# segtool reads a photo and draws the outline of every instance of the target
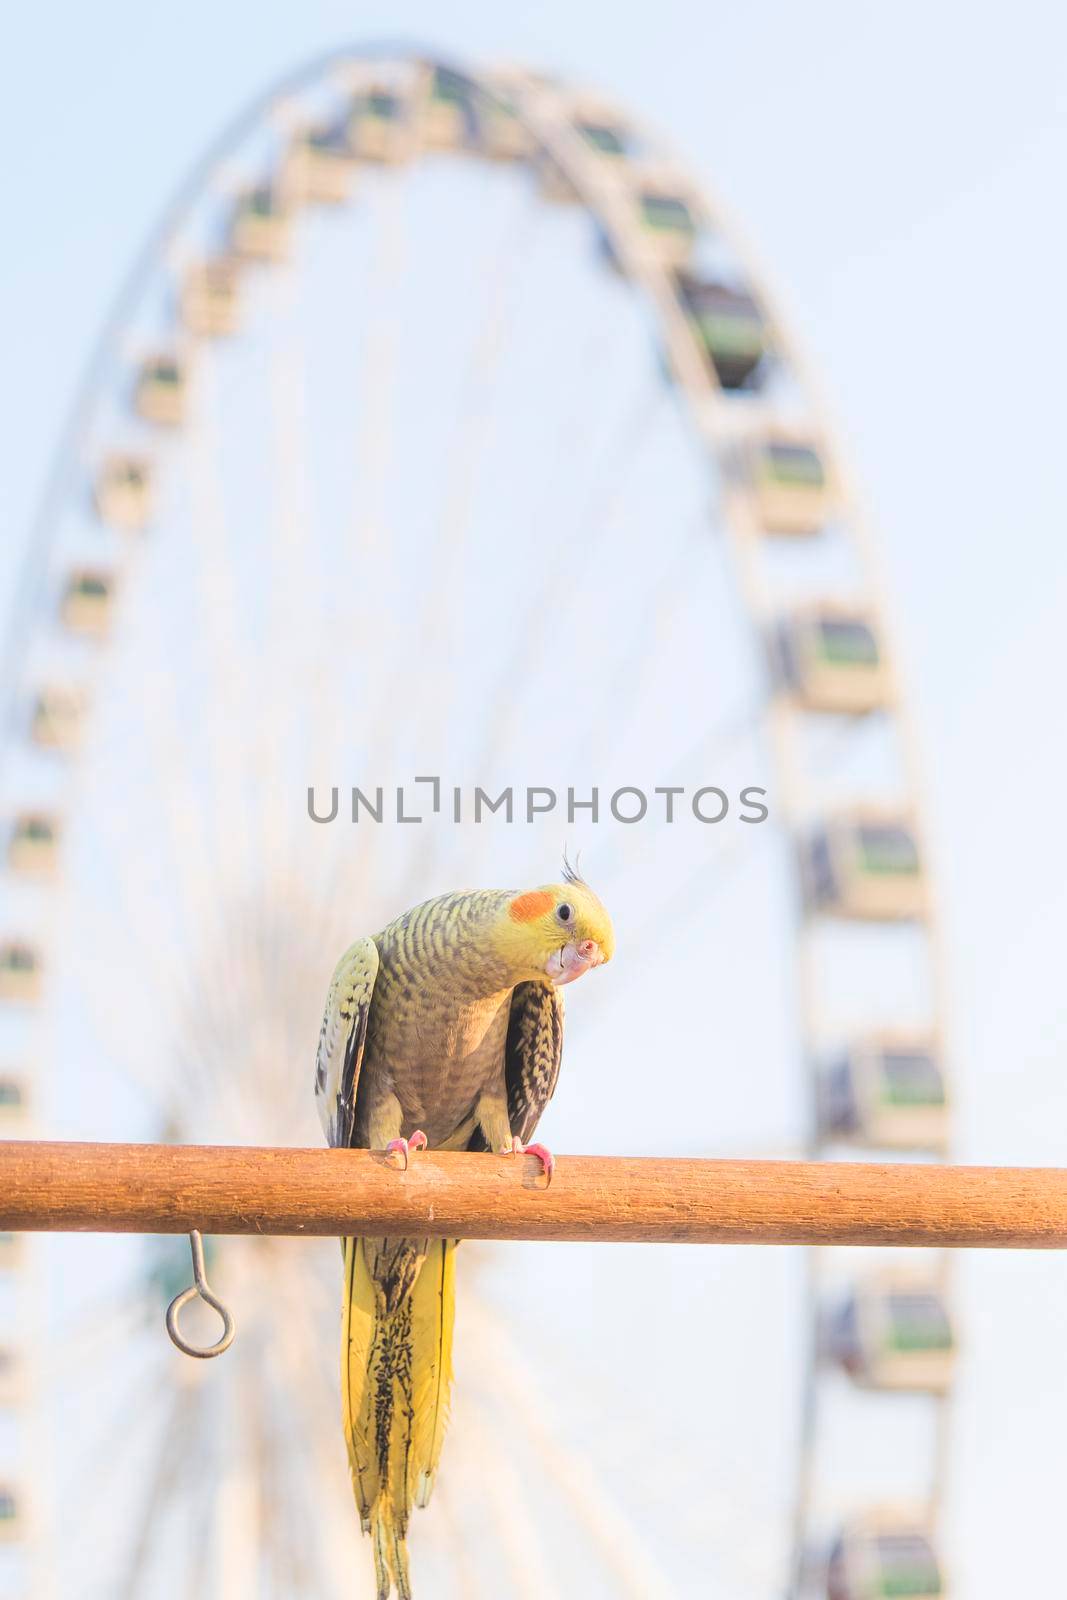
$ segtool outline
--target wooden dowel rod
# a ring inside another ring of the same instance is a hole
[[[347,1150],[0,1141],[0,1230],[180,1233],[319,1235],[434,1235],[494,1239],[1050,1248],[1067,1247],[1067,1171],[1056,1169],[563,1156],[547,1189],[537,1158],[419,1152],[406,1173],[397,1172],[377,1153]]]

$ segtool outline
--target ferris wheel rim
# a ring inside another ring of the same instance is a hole
[[[487,96],[504,101],[489,76],[461,67],[434,51],[383,43],[369,48],[330,50],[278,79],[243,107],[191,166],[146,239],[104,322],[78,385],[35,522],[15,600],[28,617],[27,632],[40,605],[37,591],[51,550],[42,533],[53,534],[59,519],[54,513],[68,495],[85,425],[119,348],[124,328],[157,272],[182,221],[228,153],[265,118],[278,101],[316,83],[321,77],[351,62],[399,62],[416,68],[457,70]],[[592,165],[594,158],[581,150],[573,126],[561,132],[566,107],[542,112],[538,101],[551,98],[555,88],[532,83],[508,100],[543,153],[556,160],[616,249],[629,278],[651,298],[672,355],[673,378],[701,435],[701,448],[712,454],[737,442],[736,424],[713,376],[701,367],[692,329],[686,325],[677,297],[668,296],[662,282],[664,274],[642,259],[634,221],[610,201],[605,211],[603,187]],[[772,606],[757,604],[742,575],[741,603],[754,627],[758,630],[772,613]],[[8,742],[21,678],[15,670],[7,678],[10,702],[4,717]],[[837,454],[825,425],[817,418],[815,431],[838,476]],[[15,621],[4,633],[10,665],[20,657],[20,642]],[[772,309],[771,323],[791,364],[793,356]],[[695,184],[689,186],[708,216],[718,213]],[[743,538],[738,541],[738,558],[746,559]],[[894,698],[890,714],[900,715],[900,701]],[[936,928],[936,918],[931,911],[927,925]]]

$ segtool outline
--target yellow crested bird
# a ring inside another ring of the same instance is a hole
[[[612,958],[615,939],[609,915],[593,891],[566,866],[563,882],[520,893],[493,891],[445,894],[401,915],[377,935],[358,940],[342,955],[331,980],[318,1047],[315,1088],[320,1117],[330,1145],[387,1150],[393,1164],[406,1169],[410,1154],[424,1147],[537,1155],[551,1181],[553,1158],[542,1145],[527,1144],[555,1087],[561,1058],[563,1010],[559,988]],[[406,1538],[411,1507],[427,1505],[437,1470],[450,1402],[455,1240],[355,1238],[345,1240],[341,1364],[343,1426],[361,1527],[373,1538],[378,1600],[388,1600],[394,1585],[400,1600],[411,1600]]]

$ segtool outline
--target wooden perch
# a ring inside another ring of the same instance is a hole
[[[419,1152],[405,1174],[390,1167],[382,1154],[348,1150],[1,1141],[0,1146],[0,1229],[49,1231],[317,1235],[374,1234],[542,1240],[1052,1248],[1067,1247],[1067,1172],[1058,1169],[563,1156],[547,1188],[537,1158]]]

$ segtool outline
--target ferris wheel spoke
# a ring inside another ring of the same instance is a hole
[[[619,733],[626,725],[655,664],[657,638],[668,637],[683,607],[693,598],[704,553],[693,531],[681,539],[675,563],[668,567],[648,601],[647,610],[652,626],[646,630],[640,617],[633,619],[632,637],[621,629],[619,659],[602,663],[597,676],[608,686],[574,740],[574,746],[594,772],[611,758],[618,747]],[[705,527],[705,519],[702,515],[697,529]]]
[[[660,386],[651,390],[646,380],[605,450],[602,465],[563,546],[576,553],[577,564],[561,593],[565,606],[568,594],[582,595],[586,576],[625,502],[629,477],[650,437],[653,423],[665,408]],[[549,563],[540,588],[527,608],[510,659],[500,676],[498,694],[488,714],[488,723],[478,771],[495,771],[516,734],[516,707],[538,663],[544,659],[550,634],[563,626],[559,605],[561,597],[560,573]],[[576,427],[567,428],[564,443],[579,435]],[[543,481],[547,488],[553,476],[545,473]]]
[[[94,1471],[77,1479],[66,1492],[77,1497],[79,1527],[94,1528],[102,1509],[109,1508],[121,1470],[131,1465],[131,1442],[157,1436],[160,1446],[166,1442],[166,1430],[163,1411],[165,1387],[161,1382],[160,1363],[150,1363],[144,1372],[126,1371],[122,1402],[104,1417],[84,1441],[86,1455],[95,1465]],[[81,1552],[76,1548],[68,1552],[73,1559],[80,1559]]]
[[[625,502],[628,482],[665,411],[662,383],[652,387],[644,378],[636,395],[611,427],[591,477],[573,497],[581,509],[561,542],[563,548],[577,552],[576,565],[561,593],[559,575],[550,562],[539,590],[525,607],[509,659],[497,675],[497,691],[486,710],[486,727],[474,770],[479,779],[497,772],[521,727],[521,706],[547,654],[551,635],[567,636],[568,595],[578,597]],[[578,409],[557,436],[553,468],[539,471],[537,484],[523,502],[537,508],[530,520],[531,538],[551,523],[550,506],[563,476],[562,464],[579,460],[574,447],[581,438]],[[473,881],[488,843],[484,829],[469,828],[457,881]],[[585,756],[585,742],[578,736],[570,743],[573,753]]]
[[[293,769],[294,739],[310,718],[313,725],[312,752],[320,735],[322,711],[288,690],[292,681],[307,681],[312,658],[319,645],[316,617],[321,617],[326,584],[319,552],[321,541],[311,502],[305,350],[294,325],[295,271],[290,264],[274,270],[276,326],[270,361],[270,440],[267,446],[273,469],[272,530],[267,560],[268,574],[262,683],[256,697],[256,746],[260,752],[260,869],[283,883],[297,870],[296,834],[301,814],[281,777]],[[330,701],[329,686],[337,675],[335,667],[320,674],[318,687]]]
[[[316,1492],[318,1472],[313,1473],[308,1451],[302,1450],[299,1455],[292,1451],[289,1441],[300,1438],[308,1425],[308,1419],[302,1407],[296,1405],[295,1396],[284,1371],[280,1375],[282,1391],[279,1396],[278,1415],[280,1425],[274,1445],[278,1495],[282,1509],[285,1528],[284,1540],[290,1551],[290,1589],[278,1588],[279,1600],[284,1600],[287,1592],[299,1594],[313,1600],[328,1591],[323,1584],[322,1542],[317,1533],[320,1500]],[[309,1540],[306,1533],[315,1528],[315,1537]]]
[[[534,1517],[527,1507],[527,1496],[519,1474],[501,1443],[498,1432],[502,1413],[489,1407],[468,1406],[464,1419],[464,1445],[470,1452],[486,1509],[491,1513],[493,1530],[503,1554],[506,1592],[518,1600],[563,1600],[564,1592],[553,1578]]]
[[[701,774],[714,769],[714,765],[758,733],[765,710],[765,700],[760,700],[754,705],[710,726],[667,771],[669,784],[687,785],[694,773]],[[657,841],[668,824],[663,816],[652,823],[650,833],[638,838],[636,829],[630,828],[610,842],[597,858],[597,875],[606,878],[632,870],[654,858]]]
[[[132,1086],[162,1123],[173,1119],[181,1098],[178,1084],[170,1074],[166,1057],[146,1040],[138,1040],[136,1034],[123,1028],[118,1007],[112,1005],[100,991],[99,968],[95,963],[88,965],[76,955],[68,963],[65,975],[71,997],[104,1050],[107,1064]]]
[[[160,1526],[180,1489],[189,1464],[186,1448],[196,1428],[202,1403],[202,1392],[199,1386],[188,1392],[181,1386],[170,1396],[170,1402],[154,1467],[149,1474],[139,1510],[132,1521],[132,1541],[125,1571],[114,1589],[118,1600],[140,1600],[145,1592],[145,1579],[160,1530]]]
[[[187,928],[184,955],[177,952],[167,970],[168,987],[183,995],[178,1024],[169,1037],[179,1039],[194,1029],[199,1049],[194,1052],[194,1074],[201,1076],[203,1092],[213,1098],[231,1082],[230,1073],[205,1076],[204,1052],[230,1064],[254,1048],[265,1060],[274,1046],[265,984],[269,981],[253,954],[257,930],[240,903],[227,902],[223,869],[213,857],[210,837],[200,822],[204,807],[190,780],[187,765],[175,759],[181,745],[171,682],[162,670],[146,681],[150,692],[139,697],[150,774],[154,782],[158,814],[166,820],[170,852],[171,900]],[[210,1024],[212,1008],[229,1010],[227,996],[244,998],[239,1038],[215,1035],[212,1050]],[[124,876],[129,872],[133,842],[124,835],[115,840],[113,852]],[[113,834],[118,819],[105,814],[104,831]]]
[[[459,1600],[491,1600],[495,1592],[491,1577],[487,1585],[482,1580],[477,1562],[472,1554],[474,1543],[465,1533],[455,1490],[451,1487],[452,1477],[446,1473],[434,1488],[434,1507],[443,1529],[448,1569],[453,1578]],[[476,1464],[464,1449],[462,1437],[453,1440],[451,1451],[451,1471],[455,1478],[468,1483],[474,1478]]]
[[[137,1345],[137,1336],[145,1330],[149,1301],[142,1273],[138,1273],[116,1287],[110,1287],[96,1299],[80,1305],[56,1326],[56,1344],[48,1353],[41,1371],[47,1382],[60,1375],[64,1363],[69,1360],[69,1348],[77,1347],[80,1361],[88,1367],[104,1355],[108,1346],[125,1350]]]
[[[255,1519],[260,1549],[260,1560],[269,1593],[276,1596],[284,1582],[286,1592],[299,1596],[302,1592],[298,1574],[301,1559],[287,1537],[286,1525],[288,1506],[280,1481],[280,1465],[276,1457],[274,1414],[277,1396],[265,1348],[260,1340],[257,1348],[254,1372],[244,1372],[238,1391],[239,1433],[247,1442],[248,1468],[252,1480],[250,1488],[256,1503]]]
[[[187,949],[199,940],[216,937],[220,932],[220,897],[210,889],[225,882],[216,835],[206,824],[203,796],[196,792],[189,742],[191,730],[188,716],[182,717],[177,704],[173,667],[156,653],[136,676],[131,711],[134,718],[133,743],[145,756],[143,779],[152,797],[151,814],[164,822],[167,846],[159,855],[169,861],[173,892],[170,903],[182,918]],[[115,813],[103,810],[100,826],[113,840],[120,821]],[[118,836],[115,852],[120,862],[132,846],[127,832]],[[153,641],[156,651],[167,648],[161,634]]]
[[[145,994],[160,996],[159,1010],[152,1008],[153,1033],[141,1031],[137,1012],[102,992],[99,965],[75,949],[68,960],[65,975],[71,996],[104,1049],[108,1064],[137,1091],[162,1127],[187,1128],[187,1112],[209,1106],[222,1117],[229,1105],[231,1126],[241,1126],[240,1090],[229,1072],[213,1073],[212,1063],[232,1059],[233,1040],[217,1033],[210,1043],[210,1021],[202,1004],[194,1011],[174,1010],[156,965],[149,959],[147,985],[131,988],[142,1000]],[[96,914],[97,932],[113,951],[125,949],[125,927],[115,921],[110,909],[101,907]],[[124,968],[128,985],[141,964],[131,955],[131,966]]]
[[[171,853],[173,892],[168,903],[186,924],[186,951],[205,946],[214,952],[218,982],[242,980],[246,987],[253,972],[240,945],[231,938],[223,920],[227,875],[221,841],[241,840],[246,833],[242,814],[231,810],[238,803],[235,790],[220,771],[232,767],[232,759],[221,752],[228,741],[213,710],[203,719],[209,731],[209,752],[217,775],[213,787],[219,804],[208,813],[191,780],[188,716],[182,724],[175,702],[173,676],[162,664],[154,671],[140,674],[132,701],[143,735],[143,746],[150,758],[146,775],[154,784],[156,814],[165,819]],[[218,623],[232,589],[218,486],[206,471],[204,530],[211,536],[213,569],[219,582],[201,581],[202,608]],[[173,991],[195,980],[187,961],[177,958],[167,973],[167,988]],[[134,841],[125,834],[116,841],[114,855],[126,877]],[[214,681],[228,686],[234,677],[215,657]],[[101,831],[118,827],[117,815],[103,810]],[[230,807],[230,821],[224,832],[214,811],[225,813]],[[143,959],[142,942],[137,940],[136,959]],[[183,1005],[190,1015],[193,1010],[191,996]],[[255,1014],[251,1014],[248,1027],[256,1028]],[[217,626],[214,647],[220,648]],[[210,813],[211,827],[203,824]],[[214,591],[221,585],[221,598]]]
[[[506,218],[502,234],[487,255],[479,301],[483,308],[481,324],[473,338],[468,362],[457,386],[458,402],[450,426],[452,441],[446,452],[446,476],[442,491],[439,528],[433,546],[420,614],[413,635],[419,646],[410,681],[422,691],[412,699],[417,708],[415,748],[420,750],[429,732],[438,730],[442,714],[450,700],[454,679],[450,664],[464,551],[467,547],[481,471],[497,420],[494,392],[503,358],[513,334],[521,286],[521,272],[530,254],[532,236],[540,218],[540,210],[527,198],[518,213]],[[385,717],[378,735],[386,752],[398,720],[394,713]]]
[[[198,813],[190,795],[182,793],[183,770],[172,754],[178,748],[176,739],[155,791],[155,803],[145,811],[166,821],[172,859],[176,860],[175,893],[167,898],[165,923],[156,913],[158,904],[147,889],[160,859],[157,841],[150,843],[143,831],[130,827],[125,809],[98,802],[98,791],[107,774],[95,773],[82,804],[91,807],[94,824],[92,843],[94,856],[108,864],[106,876],[112,888],[106,905],[98,896],[94,909],[111,922],[114,950],[125,950],[157,995],[162,1008],[170,1008],[174,988],[184,980],[183,963],[173,959],[178,932],[173,921],[184,910],[184,939],[187,944],[194,927],[204,927],[199,903],[194,911],[184,903],[201,870],[191,819]],[[169,706],[165,674],[154,679],[146,672],[135,677],[130,709],[140,722],[130,745],[136,750],[159,752],[157,741]],[[119,920],[116,906],[136,906],[138,914]],[[154,930],[152,940],[134,936],[133,928]],[[144,776],[151,778],[160,769],[150,766]],[[166,954],[161,956],[159,944],[166,941]],[[162,963],[167,969],[160,983]]]
[[[475,1323],[480,1371],[485,1375],[515,1421],[521,1419],[525,1437],[536,1450],[554,1485],[564,1493],[570,1508],[613,1572],[617,1594],[639,1600],[668,1600],[675,1590],[631,1522],[622,1514],[588,1462],[569,1452],[544,1405],[544,1386],[496,1320],[479,1303]]]
[[[94,829],[91,842],[97,862],[104,867],[109,892],[106,904],[99,900],[94,907],[94,920],[111,932],[111,948],[124,964],[114,969],[133,974],[139,986],[143,982],[165,1020],[172,1022],[183,1004],[189,1000],[179,930],[174,927],[168,904],[166,920],[159,915],[159,901],[153,889],[153,869],[157,863],[150,858],[150,846],[133,830],[123,828],[118,817],[104,813]],[[152,929],[152,939],[143,938],[144,929]]]
[[[188,1564],[188,1582],[187,1593],[191,1596],[216,1598],[218,1591],[212,1589],[212,1575],[213,1539],[215,1515],[215,1494],[217,1486],[213,1472],[205,1471],[200,1476],[199,1483],[193,1485],[190,1496],[190,1529],[192,1534]]]
[[[361,382],[357,405],[359,424],[353,447],[354,473],[349,493],[350,509],[341,549],[336,592],[324,613],[326,624],[317,630],[318,655],[310,720],[311,779],[329,771],[339,758],[338,733],[351,736],[353,708],[346,702],[338,642],[344,636],[356,641],[363,667],[356,710],[364,719],[360,748],[377,753],[383,725],[387,727],[386,704],[371,702],[371,684],[376,681],[385,702],[394,704],[374,666],[384,658],[388,645],[389,579],[394,558],[389,535],[386,488],[392,456],[399,325],[394,289],[403,277],[407,261],[407,243],[398,184],[375,189],[370,196],[374,244],[368,276],[365,359],[360,365]],[[319,899],[328,900],[327,888],[343,870],[356,882],[369,875],[369,840],[360,835],[352,852],[345,852],[339,839],[320,854]]]
[[[485,309],[482,325],[474,340],[469,365],[460,383],[461,398],[453,430],[454,442],[447,453],[448,469],[442,500],[440,527],[434,542],[421,617],[416,633],[422,663],[430,662],[432,671],[419,673],[423,688],[419,706],[417,749],[429,731],[438,727],[443,708],[450,698],[454,679],[449,662],[456,641],[450,636],[456,618],[447,598],[455,595],[460,581],[460,564],[469,533],[480,471],[496,418],[491,396],[514,318],[518,272],[529,251],[529,238],[540,211],[529,202],[511,223],[496,250],[490,255],[483,301]]]
[[[650,909],[646,925],[650,930],[670,926],[676,935],[683,930],[692,916],[706,908],[712,899],[726,887],[730,875],[735,874],[751,852],[748,836],[738,834],[727,844],[720,846],[691,876],[679,892],[664,898],[663,902]],[[649,933],[647,945],[641,941],[635,948],[635,958],[639,962],[647,955],[651,960],[651,949],[662,947],[663,942]]]
[[[297,1435],[305,1441],[302,1463],[304,1469],[302,1514],[314,1525],[312,1535],[303,1534],[314,1563],[316,1584],[308,1600],[326,1596],[347,1600],[354,1590],[354,1569],[358,1570],[359,1548],[352,1530],[351,1492],[346,1473],[342,1468],[343,1452],[337,1432],[338,1395],[328,1382],[319,1356],[324,1322],[313,1323],[308,1310],[309,1301],[299,1291],[309,1285],[315,1275],[302,1271],[292,1286],[296,1292],[287,1299],[288,1310],[279,1333],[283,1380],[288,1396],[300,1395],[301,1414],[290,1419]],[[308,1383],[309,1363],[316,1377]]]
[[[250,713],[252,651],[243,625],[232,535],[226,515],[220,476],[220,437],[214,366],[206,350],[198,388],[199,402],[188,425],[185,444],[189,472],[191,553],[194,558],[195,603],[201,626],[196,629],[194,642],[201,650],[212,692],[202,709],[202,726],[217,799],[208,823],[214,836],[213,858],[218,865],[221,885],[244,889],[251,880],[248,832],[244,825],[245,795],[237,757],[244,747],[241,736],[252,724]]]
[[[726,888],[752,850],[743,838],[736,837],[732,842],[719,848],[689,878],[681,890],[663,897],[659,904],[650,906],[643,925],[647,931],[637,939],[627,952],[627,958],[644,979],[653,971],[657,962],[667,957],[694,917],[707,911],[717,895]],[[594,1024],[595,1010],[592,1017],[584,1010],[569,1027],[569,1038],[578,1043]],[[670,926],[672,938],[666,942],[659,931]]]
[[[117,820],[104,811],[94,840],[99,860],[114,862],[108,876],[113,891],[107,900],[94,900],[92,939],[76,929],[68,939],[71,981],[120,1070],[152,1097],[168,1121],[173,1121],[179,1100],[194,1104],[198,1092],[212,1102],[233,1092],[232,1073],[213,1074],[210,1063],[240,1058],[233,1038],[212,1030],[212,1005],[227,995],[242,964],[240,944],[229,939],[221,944],[222,956],[211,969],[215,982],[204,992],[202,962],[192,966],[156,913],[157,899],[148,886],[154,864],[148,861],[136,834],[116,835]],[[265,1031],[267,1022],[253,1007],[243,1019],[245,1040]],[[116,996],[103,991],[111,973],[122,975],[122,990]],[[110,951],[106,965],[100,962],[101,948]],[[144,938],[144,929],[153,929],[153,937]]]
[[[449,719],[457,704],[452,660],[459,645],[455,636],[462,557],[469,538],[482,465],[497,418],[491,395],[516,312],[518,269],[529,253],[529,236],[540,212],[528,203],[510,223],[490,260],[484,296],[485,314],[460,391],[464,397],[455,427],[455,442],[448,452],[449,473],[443,496],[441,524],[426,585],[421,617],[414,636],[420,643],[410,702],[418,709],[413,731],[415,752],[429,746],[431,734],[447,746]],[[442,854],[440,829],[425,828],[400,891],[402,897],[419,891],[412,886],[432,881]],[[394,701],[385,703],[373,746],[383,770],[388,770],[398,720]]]
[[[249,1425],[254,1442],[261,1521],[272,1593],[280,1600],[348,1600],[357,1592],[352,1578],[358,1571],[358,1554],[353,1541],[347,1545],[333,1537],[333,1528],[351,1526],[351,1498],[327,1492],[329,1478],[323,1445],[326,1439],[336,1443],[336,1410],[327,1418],[308,1406],[308,1397],[307,1362],[318,1362],[314,1344],[300,1352],[301,1363],[294,1363],[283,1349],[274,1348],[262,1359],[256,1380],[247,1384],[247,1405],[255,1414]]]

